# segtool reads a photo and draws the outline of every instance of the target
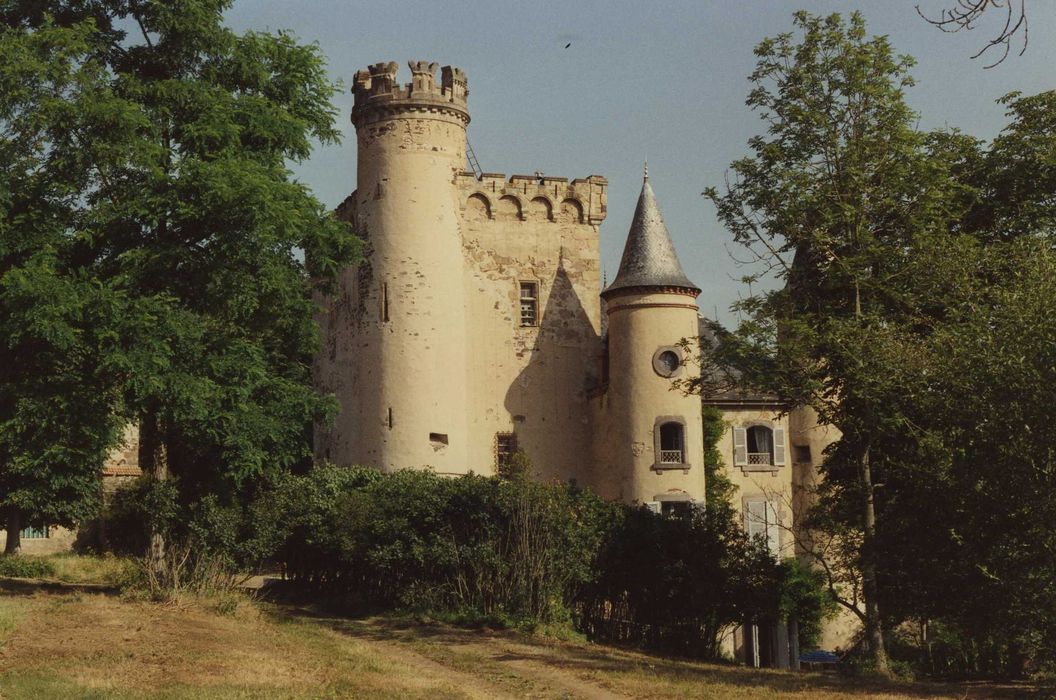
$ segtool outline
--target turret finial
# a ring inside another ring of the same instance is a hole
[[[643,181],[648,180],[648,165],[647,158],[644,162],[643,175]]]

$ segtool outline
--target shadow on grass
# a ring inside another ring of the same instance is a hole
[[[107,595],[118,595],[121,590],[120,586],[107,584],[85,583],[73,583],[48,579],[37,579],[6,577],[0,577],[0,590],[7,594],[31,595],[38,592],[57,593],[95,593]]]
[[[410,644],[424,642],[442,645],[449,650],[483,655],[486,662],[528,662],[567,672],[581,678],[597,679],[601,675],[645,674],[677,682],[712,683],[768,690],[776,694],[811,691],[870,697],[885,693],[914,698],[958,697],[971,698],[1052,698],[1052,690],[1024,684],[972,682],[964,683],[924,683],[890,682],[829,674],[753,669],[741,666],[715,664],[667,658],[621,648],[578,644],[531,636],[505,629],[467,629],[420,621],[409,617],[345,618],[313,606],[280,606],[281,614],[297,618],[310,619],[348,636],[369,641]]]

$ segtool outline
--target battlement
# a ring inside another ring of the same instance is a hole
[[[463,171],[455,176],[455,183],[459,190],[463,212],[469,206],[474,206],[484,218],[494,219],[505,210],[514,219],[523,221],[532,218],[597,225],[603,221],[607,213],[607,178],[596,175],[575,179],[569,182],[568,178],[533,175],[507,175],[499,173],[484,173],[478,178],[472,171]]]
[[[354,105],[351,118],[357,125],[371,115],[384,115],[399,111],[414,110],[442,112],[460,118],[465,124],[469,122],[467,99],[469,93],[465,74],[461,69],[451,66],[441,67],[441,83],[437,86],[435,74],[438,63],[412,60],[408,62],[411,73],[411,81],[402,87],[397,82],[398,62],[379,62],[357,72],[354,79]]]

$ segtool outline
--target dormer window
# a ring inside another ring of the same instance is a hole
[[[785,432],[783,428],[773,428],[765,423],[745,426],[734,426],[734,465],[748,471],[775,471],[785,464]]]

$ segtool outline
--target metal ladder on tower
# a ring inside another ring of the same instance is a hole
[[[467,135],[466,144],[466,156],[471,169],[479,180],[482,176],[483,172],[481,168],[470,143]]]

